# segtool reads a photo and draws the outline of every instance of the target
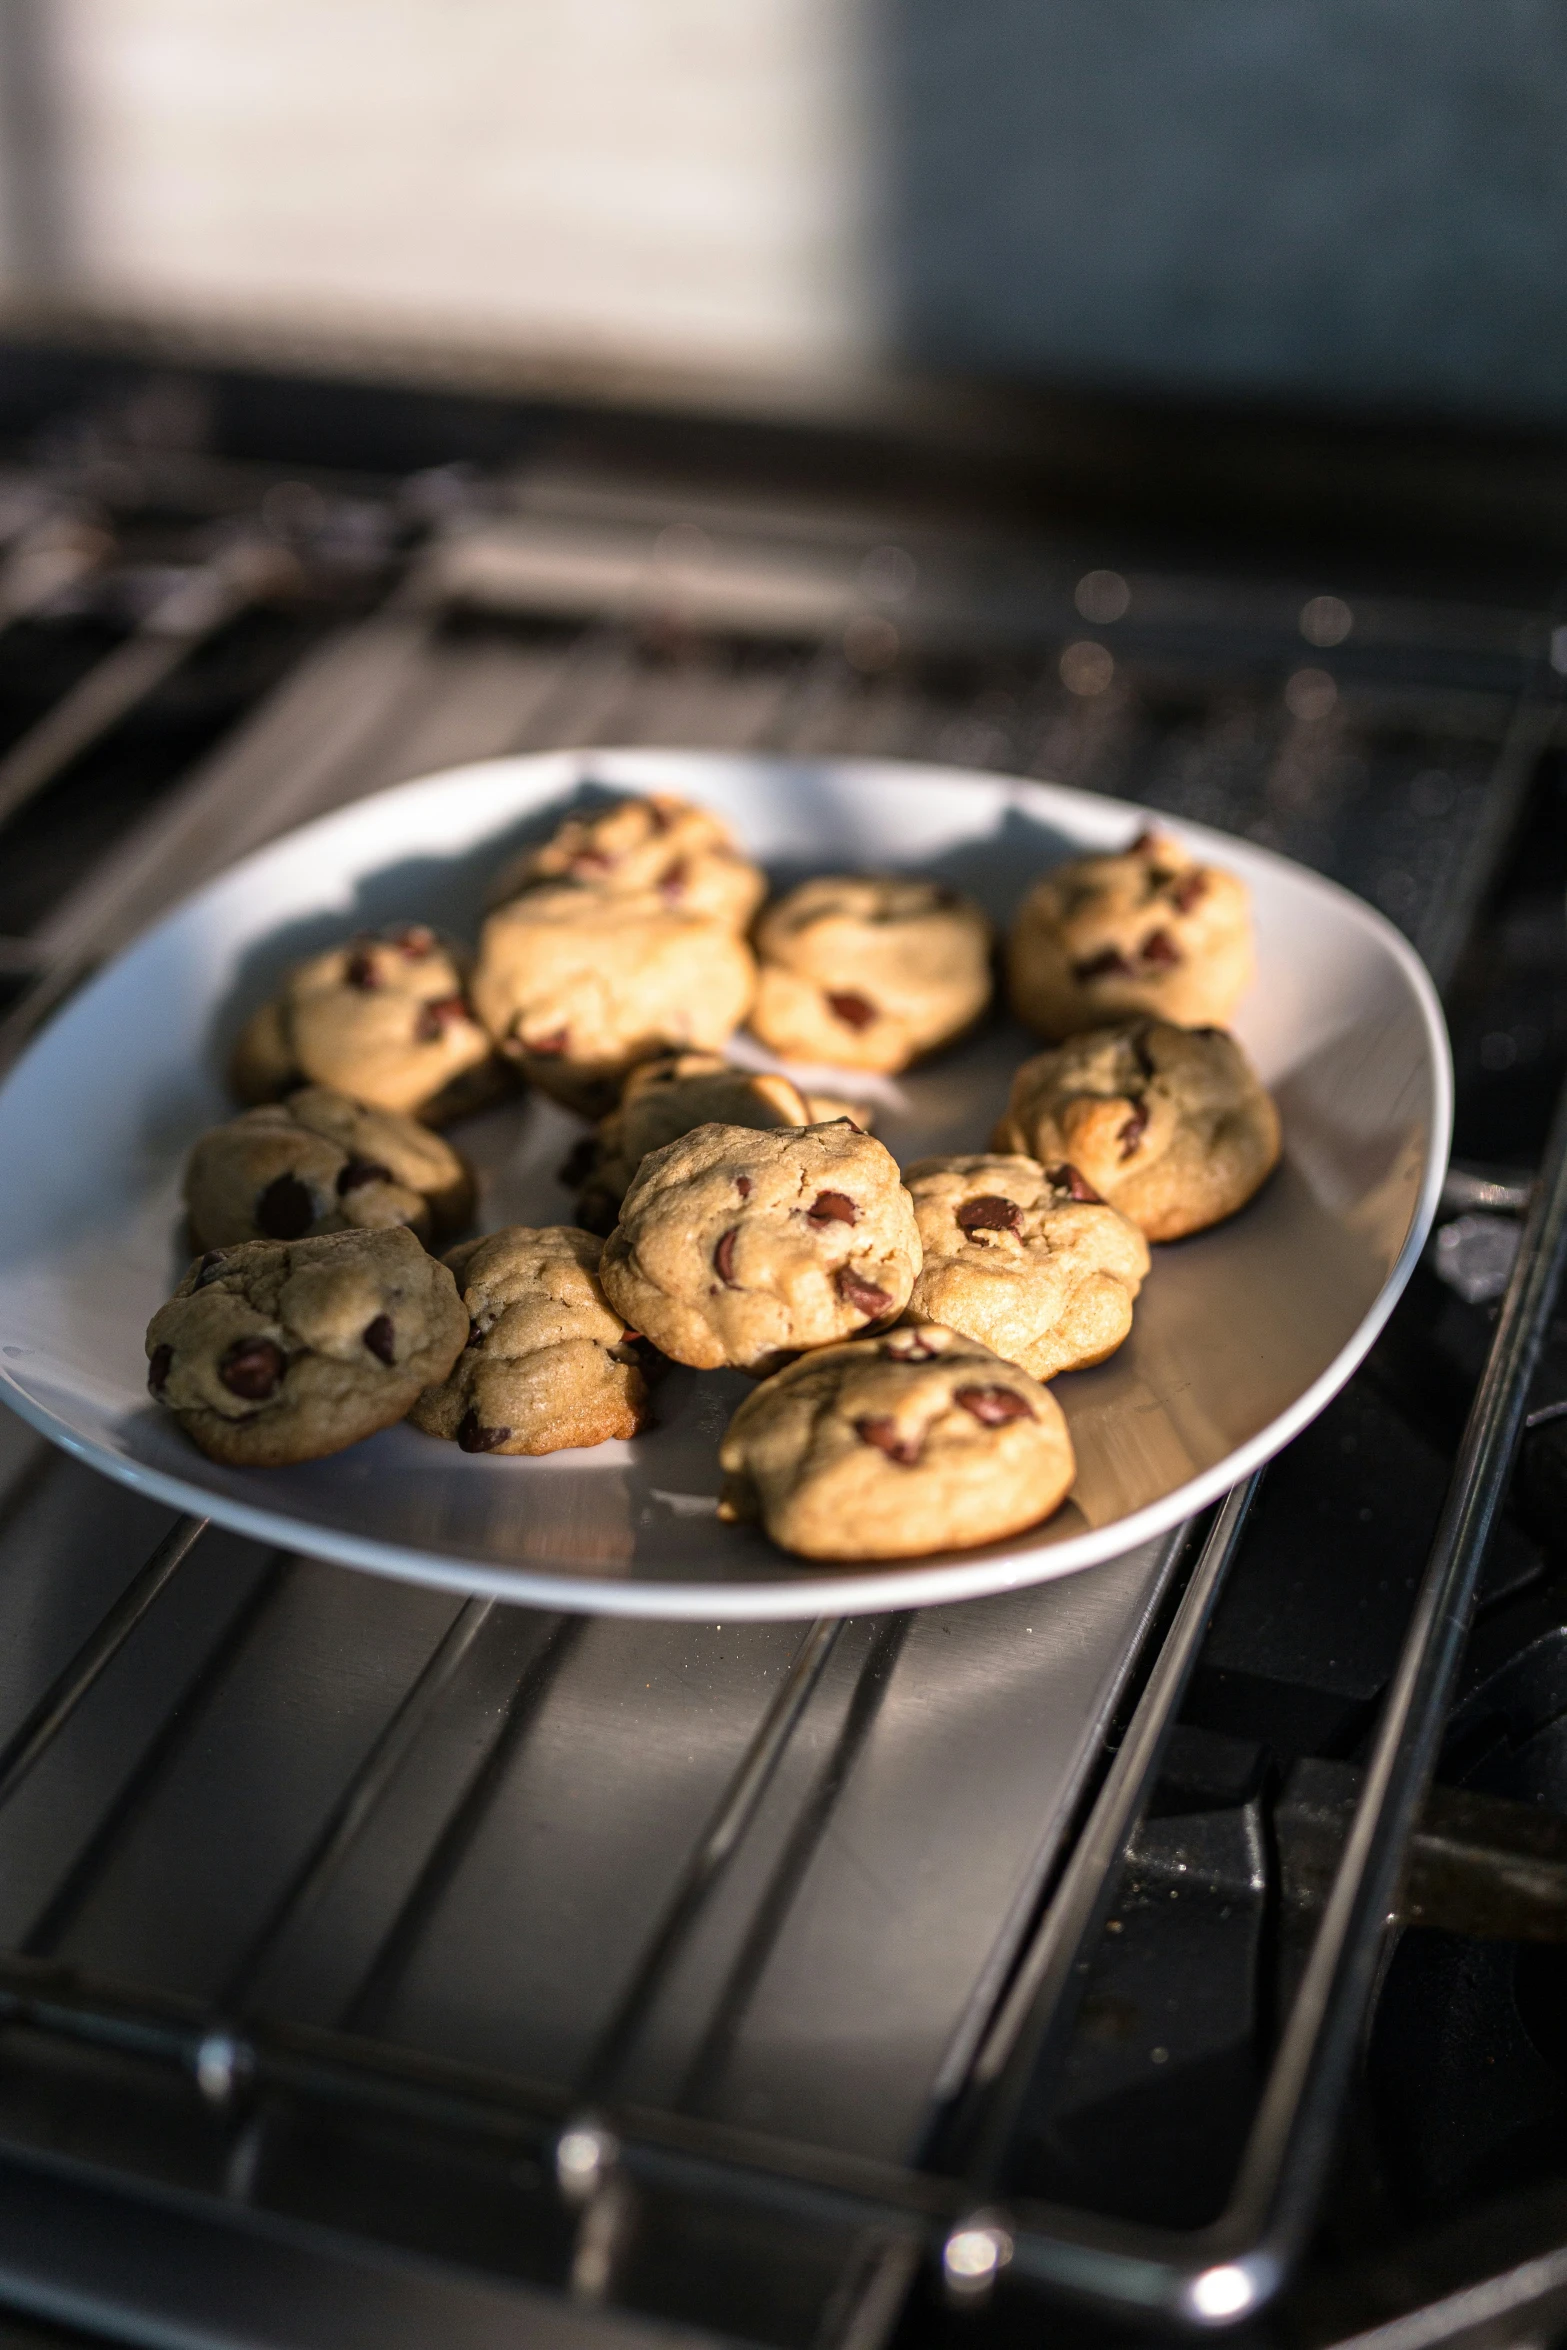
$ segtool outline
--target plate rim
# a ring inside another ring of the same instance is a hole
[[[16,1078],[69,1017],[112,983],[124,962],[164,928],[280,850],[327,828],[372,819],[374,811],[405,795],[577,761],[580,770],[620,768],[601,780],[634,785],[637,768],[650,780],[662,770],[741,769],[827,772],[852,787],[859,781],[946,788],[980,782],[1015,798],[1156,823],[1220,858],[1241,846],[1249,856],[1340,900],[1356,922],[1372,930],[1402,972],[1420,1013],[1432,1081],[1431,1137],[1424,1175],[1403,1243],[1379,1290],[1343,1347],[1283,1412],[1218,1463],[1127,1516],[1038,1552],[818,1567],[780,1555],[780,1579],[660,1582],[604,1575],[585,1580],[556,1569],[495,1565],[359,1536],[227,1495],[98,1444],[20,1387],[0,1358],[0,1390],[9,1409],[65,1453],[137,1493],[263,1542],[397,1580],[576,1614],[604,1614],[664,1621],[791,1620],[942,1604],[1051,1582],[1118,1558],[1189,1519],[1282,1450],[1344,1386],[1376,1340],[1409,1280],[1433,1223],[1452,1143],[1453,1071],[1449,1036],[1434,983],[1411,943],[1381,911],[1345,887],[1271,848],[1116,797],[1002,771],[930,762],[643,746],[564,747],[468,762],[413,777],[291,828],[210,876],[127,941],[29,1042],[0,1087],[0,1116]]]

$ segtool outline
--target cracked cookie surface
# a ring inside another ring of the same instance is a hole
[[[870,1339],[829,1347],[787,1366],[741,1403],[721,1444],[721,1519],[759,1521],[782,1548],[815,1559],[896,1559],[996,1541],[1041,1522],[1065,1499],[1076,1470],[1065,1417],[1047,1388],[979,1342],[946,1329],[903,1327]]]
[[[242,1466],[277,1466],[327,1456],[402,1418],[423,1388],[445,1377],[464,1345],[470,1327],[451,1272],[426,1252],[406,1225],[373,1231],[347,1231],[293,1242],[255,1241],[204,1254],[148,1327],[149,1388],[203,1452],[219,1462]]]
[[[283,1102],[253,1109],[199,1137],[189,1154],[183,1183],[191,1239],[199,1251],[258,1239],[291,1240],[344,1230],[406,1225],[423,1241],[459,1230],[472,1212],[475,1184],[462,1157],[426,1125],[395,1113],[368,1109],[332,1089],[314,1086],[289,1095]]]
[[[847,1115],[868,1130],[870,1113],[823,1097],[804,1094],[785,1075],[744,1069],[715,1054],[687,1053],[644,1063],[630,1073],[619,1104],[575,1152],[561,1180],[579,1185],[578,1220],[589,1230],[606,1234],[613,1229],[623,1197],[647,1154],[701,1125],[712,1123],[761,1129],[803,1126]]]
[[[475,1006],[502,1053],[550,1096],[591,1116],[609,1111],[628,1072],[640,1062],[683,1047],[718,1048],[730,1036],[750,1005],[756,974],[749,948],[725,920],[673,908],[651,890],[614,895],[563,885],[535,887],[490,915],[484,926],[473,988]]]
[[[805,881],[767,910],[756,929],[760,976],[749,1025],[769,1048],[790,1059],[891,1073],[953,1040],[979,1019],[991,995],[991,932],[981,909],[952,889],[913,877],[825,877]]]
[[[738,849],[727,826],[710,811],[667,793],[653,793],[583,808],[565,817],[548,840],[526,850],[501,872],[489,894],[489,904],[500,905],[541,884],[565,882],[613,895],[651,891],[673,909],[715,917],[737,931],[745,928],[766,894],[765,876]]]
[[[1226,1022],[1252,978],[1254,956],[1249,894],[1242,880],[1221,868],[1203,863],[1170,838],[1146,831],[1124,852],[1073,859],[1046,874],[1027,895],[1008,937],[1007,960],[1011,1001],[1020,1018],[1044,1037],[1061,1038],[1137,1010],[1185,1025]]]
[[[292,968],[278,996],[253,1016],[238,1039],[230,1063],[231,1085],[242,1100],[259,1104],[294,1090],[306,1081],[342,1092],[361,1103],[438,1124],[477,1108],[505,1089],[506,1077],[466,992],[465,959],[424,924],[405,924],[380,933],[359,935]]]
[[[431,1435],[455,1440],[464,1451],[534,1456],[634,1436],[647,1422],[647,1389],[623,1319],[607,1302],[598,1276],[602,1241],[577,1227],[514,1227],[462,1245],[444,1259],[461,1289],[472,1331],[449,1376],[417,1397],[408,1417]]]
[[[1027,1153],[1048,1166],[1066,1162],[1152,1241],[1170,1241],[1205,1228],[1234,1213],[1254,1195],[1278,1161],[1282,1141],[1277,1111],[1236,1040],[1220,1029],[1187,1029],[1154,1019],[1135,1019],[1075,1037],[1023,1064],[1013,1079],[1009,1105],[993,1136],[996,1150]]]
[[[1135,1224],[1096,1197],[1078,1170],[1062,1163],[1047,1169],[1028,1156],[988,1154],[927,1159],[906,1167],[903,1178],[913,1200],[924,1257],[905,1318],[912,1324],[936,1323],[977,1339],[1039,1380],[1101,1362],[1121,1344],[1131,1328],[1134,1301],[1149,1268],[1148,1244]]]
[[[913,1208],[894,1160],[881,1144],[846,1121],[766,1132],[722,1124],[704,1125],[645,1157],[603,1251],[602,1274],[606,1294],[628,1323],[674,1360],[699,1368],[735,1367],[763,1373],[789,1352],[831,1343],[893,1319],[906,1305],[921,1258]]]

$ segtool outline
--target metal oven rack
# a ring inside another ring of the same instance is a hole
[[[605,2342],[658,2323],[776,2343],[883,2341],[922,2275],[970,2307],[1041,2284],[1115,2311],[1223,2325],[1264,2306],[1303,2243],[1567,1240],[1567,1123],[1558,1120],[1341,1867],[1273,2063],[1226,2217],[1185,2237],[1020,2201],[1009,2160],[1018,2118],[1058,2062],[1078,1983],[1247,1514],[1251,1487],[1178,1536],[1065,1586],[920,1617],[738,1630],[611,1626],[396,1590],[177,1523],[42,1455],[12,1428],[0,1539],[12,1623],[0,1700],[0,2297],[45,2316],[151,2342],[498,2342],[529,2320]],[[16,946],[12,1051],[84,971],[196,880],[286,827],[408,774],[509,748],[633,740],[922,755],[1049,773],[1250,830],[1378,892],[1447,977],[1558,720],[1548,617],[1358,601],[1342,652],[1302,646],[1299,590],[1107,573],[1058,549],[840,513],[811,517],[543,473],[500,488],[424,484],[417,551],[386,562],[366,616],[331,625],[250,718],[160,798]],[[229,482],[238,520],[0,768],[0,811],[14,819],[204,642],[313,555]]]

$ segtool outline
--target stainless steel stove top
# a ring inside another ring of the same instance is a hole
[[[1419,2236],[1504,2189],[1516,2240],[1539,2252],[1549,2163],[1422,2187],[1398,2134],[1419,2141],[1421,2055],[1377,2026],[1369,2072],[1353,2065],[1393,1904],[1415,1924],[1392,1961],[1429,2005],[1419,1954],[1459,1926],[1492,1953],[1567,1934],[1553,1821],[1533,1851],[1518,1812],[1555,1782],[1496,1770],[1485,1695],[1555,1624],[1550,1419],[1529,1440],[1527,1498],[1498,1520],[1512,1444],[1548,1328],[1567,1203],[1558,1133],[1493,1334],[1525,1174],[1453,1195],[1473,1299],[1425,1272],[1366,1372],[1262,1483],[1169,1541],[1043,1591],[883,1621],[695,1629],[555,1618],[375,1582],[178,1523],[0,1424],[0,2301],[125,2341],[279,2344],[688,2338],[859,2345],[1151,2325],[1161,2307],[1212,2324],[1261,2310],[1286,2259],[1286,2296],[1250,2328],[1345,2339],[1400,2304],[1376,2268],[1396,2247],[1429,2340],[1475,2331],[1449,2288],[1500,2292],[1501,2222],[1455,2277]],[[574,460],[386,479],[258,466],[136,438],[121,414],[63,431],[0,485],[0,978],[12,1051],[86,970],[196,881],[303,818],[432,767],[512,749],[613,741],[945,757],[1110,790],[1266,840],[1371,894],[1412,934],[1451,996],[1470,1101],[1506,1082],[1520,1164],[1546,1149],[1533,1102],[1567,1055],[1567,1029],[1517,977],[1541,948],[1560,724],[1549,611],[1117,560],[1118,551],[881,503],[675,487]],[[1399,1887],[1478,1575],[1497,1661],[1467,1668],[1473,1817],[1425,1816]],[[1375,2191],[1327,2160],[1335,2123],[1375,2111]],[[1550,1981],[1525,1974],[1523,2041],[1549,2073]],[[1523,1914],[1499,1893],[1533,1868]]]

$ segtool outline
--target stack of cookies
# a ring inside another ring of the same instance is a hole
[[[653,793],[574,813],[496,878],[475,956],[417,922],[351,940],[296,967],[240,1035],[230,1073],[245,1112],[199,1139],[186,1164],[185,1203],[195,1262],[147,1330],[150,1390],[212,1459],[252,1467],[315,1459],[401,1419],[470,1453],[534,1455],[636,1436],[649,1422],[649,1375],[662,1360],[756,1379],[720,1444],[721,1518],[758,1521],[781,1546],[809,1559],[893,1559],[1007,1538],[1051,1515],[1076,1475],[1067,1422],[1047,1382],[1107,1358],[1128,1335],[1151,1250],[1229,1216],[1257,1191],[1280,1155],[1278,1115],[1224,1023],[1252,975],[1251,921],[1243,884],[1157,835],[1053,869],[1029,891],[1005,947],[1012,1008],[1050,1047],[1020,1067],[989,1149],[898,1166],[853,1095],[857,1077],[895,1073],[958,1042],[988,1012],[994,941],[982,911],[954,890],[911,876],[818,876],[764,907],[767,882],[712,813]],[[578,1223],[459,1238],[477,1206],[473,1172],[439,1127],[516,1092],[522,1081],[592,1122],[562,1173],[578,1195]],[[844,1099],[724,1057],[740,1022],[780,1059],[841,1069]]]

